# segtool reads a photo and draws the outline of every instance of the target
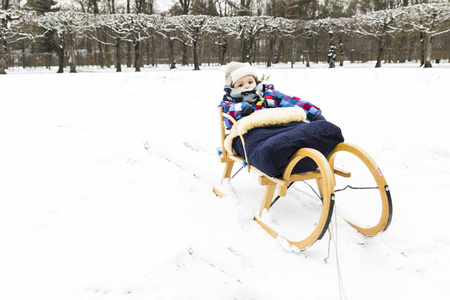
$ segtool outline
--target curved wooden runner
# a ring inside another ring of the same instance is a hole
[[[279,196],[286,196],[287,185],[292,182],[311,179],[316,179],[322,199],[322,209],[320,217],[313,231],[305,238],[298,241],[294,241],[284,238],[292,245],[300,249],[306,248],[314,244],[317,240],[321,239],[328,228],[333,211],[334,203],[334,196],[333,192],[334,180],[330,167],[325,157],[317,150],[309,148],[302,148],[295,153],[291,158],[283,174],[281,181],[278,183],[279,187]],[[276,238],[280,235],[261,220],[264,210],[269,210],[276,186],[276,180],[271,180],[273,184],[267,183],[266,189],[258,216],[255,220],[268,232]],[[319,166],[317,171],[291,175],[292,171],[296,164],[302,159],[307,157],[311,158]]]
[[[379,233],[386,230],[389,226],[392,218],[393,208],[389,189],[384,176],[375,161],[371,158],[369,154],[361,148],[353,144],[345,143],[339,143],[328,156],[328,160],[331,170],[334,171],[335,160],[338,153],[342,151],[351,153],[357,157],[366,165],[376,182],[381,198],[382,207],[381,216],[377,224],[373,227],[365,228],[359,226],[348,221],[345,221],[365,236],[374,236]]]

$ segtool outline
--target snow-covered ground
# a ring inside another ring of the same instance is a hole
[[[337,197],[337,215],[332,224],[336,237],[329,250],[329,234],[305,251],[290,251],[280,240],[272,239],[252,218],[258,212],[263,190],[253,173],[241,172],[225,187],[228,196],[222,199],[212,193],[212,186],[218,186],[222,171],[215,149],[219,143],[217,106],[222,96],[223,74],[218,67],[207,67],[195,72],[188,68],[169,71],[164,68],[146,68],[138,74],[130,70],[120,73],[80,68],[77,74],[56,74],[54,70],[10,70],[0,80],[0,299],[66,300],[75,299],[227,299],[449,299],[450,243],[449,229],[450,162],[449,119],[447,115],[450,64],[440,64],[431,69],[421,69],[416,65],[386,65],[376,70],[372,64],[354,65],[333,69],[315,65],[310,70],[299,64],[293,69],[283,65],[270,69],[258,67],[280,91],[305,98],[321,107],[326,118],[341,127],[347,141],[361,146],[373,156],[383,171],[392,191],[394,214],[389,230],[373,238],[361,236],[341,218],[347,213]],[[309,188],[299,183],[275,205],[271,216],[274,223],[295,219],[295,208],[310,197]]]

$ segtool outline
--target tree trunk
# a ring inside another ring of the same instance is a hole
[[[113,53],[110,52],[110,48],[106,46],[104,48],[105,52],[104,50],[105,65],[107,68],[111,68],[114,64],[113,59]],[[114,48],[117,46],[113,46]]]
[[[309,50],[306,50],[305,56],[306,58],[306,66],[307,68],[310,67],[310,57]]]
[[[381,67],[381,62],[383,58],[385,47],[385,40],[384,36],[383,36],[379,38],[378,43],[378,48],[377,55],[376,64],[375,68],[377,68]]]
[[[69,53],[70,73],[76,73],[76,55],[75,42],[71,36],[69,38],[69,43],[68,47]]]
[[[247,45],[247,41],[246,39],[242,37],[241,44],[242,49],[241,52],[241,62],[247,62],[248,60],[248,52],[247,54],[248,49]]]
[[[119,38],[118,37],[116,44],[116,72],[120,72],[122,71],[121,67],[122,55],[121,39]]]
[[[194,66],[194,70],[200,70],[200,58],[199,49],[200,33],[201,33],[199,28],[197,27],[195,27],[193,43],[193,54]]]
[[[391,63],[392,61],[392,45],[390,41],[388,36],[386,36],[385,43],[384,60],[385,63]]]
[[[339,42],[340,56],[339,65],[342,67],[344,64],[344,48],[342,39],[342,35],[340,34],[339,34]]]
[[[310,53],[312,46],[312,39],[310,38],[308,39],[307,39],[306,43],[307,47],[305,55],[306,59],[306,67],[310,67]]]
[[[432,47],[431,42],[432,44],[432,38],[431,34],[425,33],[423,36],[423,52],[424,64],[424,68],[430,68],[432,67],[431,60]]]
[[[151,53],[150,48],[151,50],[150,44],[150,40],[146,40],[145,45],[146,60],[146,64],[149,65],[151,64]]]
[[[116,13],[115,8],[115,0],[110,1],[108,2],[110,7],[110,12],[111,14],[115,14]]]
[[[141,71],[140,68],[141,64],[140,63],[140,40],[139,42],[138,40],[134,42],[135,60],[135,72],[139,72]]]
[[[274,48],[274,52],[275,56],[274,59],[274,63],[276,64],[280,63],[280,61],[282,57],[282,51],[283,53],[285,46],[284,48],[284,43],[283,39],[281,39],[278,45],[278,48]],[[276,45],[275,43],[274,46]]]
[[[22,48],[22,68],[25,69],[27,65],[26,58],[26,51],[25,53],[26,47],[25,40],[22,40],[22,44],[21,42]]]
[[[95,15],[99,14],[98,1],[99,0],[91,0],[92,2],[93,7],[93,11]]]
[[[5,40],[4,40],[2,36],[0,39],[0,74],[7,74],[5,70],[7,69],[7,62],[6,53],[7,53],[6,49],[7,45]]]
[[[154,35],[152,35],[151,40],[151,62],[152,66],[153,66],[157,65],[156,52],[155,42]]]
[[[104,55],[103,46],[99,41],[97,44],[99,52],[98,55],[98,62],[101,68],[103,69],[105,66],[105,62]]]
[[[225,42],[225,43],[221,45],[222,53],[222,58],[221,65],[225,65],[226,56],[228,49],[228,42]]]
[[[130,42],[127,42],[127,67],[130,68],[132,67],[132,46]]]
[[[104,56],[103,49],[103,45],[99,42],[96,44],[98,45],[99,55],[99,63],[101,68],[103,69],[105,66]],[[97,31],[96,30],[98,36],[100,36],[100,31],[98,28]]]
[[[140,67],[144,67],[145,66],[144,57],[144,52],[145,50],[143,46],[145,46],[141,43],[140,42],[139,51],[139,63]]]
[[[7,10],[9,7],[9,0],[4,0],[6,1],[1,1],[3,2],[3,6],[1,7],[0,8],[4,10]]]
[[[220,63],[221,65],[225,65],[226,55],[227,53],[228,43],[225,41],[219,45],[219,47],[220,53],[219,51]]]
[[[170,69],[175,69],[176,67],[175,61],[174,58],[174,44],[173,40],[169,37],[168,41],[169,49],[169,59]]]
[[[412,34],[407,34],[406,38],[407,48],[407,58],[406,56],[407,61],[411,62],[413,59],[414,52],[414,48],[413,46],[414,44],[412,40],[414,38],[410,35]]]
[[[297,46],[293,39],[292,41],[291,39],[290,43],[290,47],[291,51],[290,56],[291,54],[291,69],[293,69],[296,61],[297,53]]]
[[[401,63],[405,63],[406,61],[406,48],[407,50],[406,43],[406,37],[401,35],[400,40],[397,44],[397,51],[399,52],[398,57],[398,62]]]
[[[335,68],[336,54],[336,47],[334,43],[334,32],[333,30],[329,30],[328,33],[329,33],[330,41],[330,46],[328,54],[328,60],[329,68]]]
[[[274,46],[276,37],[271,37],[268,44],[267,63],[267,67],[271,67],[272,66],[272,62],[274,54]]]
[[[59,52],[58,51],[59,61],[57,73],[63,73],[64,71],[64,67],[65,53],[64,42],[60,45],[58,46]]]
[[[2,19],[0,25],[0,74],[7,74],[5,70],[7,69],[7,43],[4,36],[2,32],[3,30],[3,28],[7,28],[7,24],[6,19]]]
[[[424,36],[424,35],[421,31],[420,34],[420,38],[421,52],[420,63],[420,67],[422,67],[424,65],[425,61],[424,53],[425,53]]]
[[[329,50],[328,56],[328,60],[329,68],[335,68],[336,52],[336,47],[332,45]]]
[[[87,52],[85,65],[89,66],[94,65],[95,65],[93,59],[93,49],[91,40],[86,38],[83,38],[84,42],[85,43]],[[80,63],[79,61],[78,63]]]
[[[200,70],[199,63],[198,45],[198,41],[196,39],[193,43],[193,54],[194,66],[194,70]]]
[[[313,41],[312,45],[314,48],[312,52],[314,54],[313,57],[314,62],[317,64],[319,63],[319,55],[318,51],[319,47],[318,42],[319,39],[317,38],[313,38],[313,40],[311,41]]]
[[[189,64],[188,56],[187,54],[188,50],[188,46],[187,45],[183,43],[182,48],[182,65],[185,66]]]
[[[250,38],[248,42],[247,40],[248,49],[247,47],[247,61],[251,66],[254,60],[254,42],[254,38]]]

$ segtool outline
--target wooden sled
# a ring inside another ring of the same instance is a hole
[[[322,210],[314,228],[310,234],[300,240],[296,241],[292,241],[284,237],[291,245],[300,249],[304,249],[312,245],[323,237],[330,223],[335,202],[334,188],[336,184],[336,175],[344,177],[351,177],[351,173],[334,167],[336,157],[339,152],[348,152],[355,156],[365,164],[375,181],[380,194],[381,208],[381,216],[377,224],[367,228],[347,221],[350,225],[364,235],[369,236],[374,236],[388,228],[392,217],[392,203],[389,188],[383,175],[374,160],[363,150],[358,146],[346,143],[340,143],[333,150],[327,158],[317,150],[309,148],[303,148],[297,151],[290,159],[282,175],[278,177],[272,177],[265,174],[250,164],[245,167],[259,174],[259,184],[265,187],[264,193],[259,212],[255,219],[265,230],[276,239],[280,234],[263,222],[262,219],[264,211],[270,209],[277,186],[278,186],[278,195],[282,197],[286,196],[288,187],[293,183],[298,181],[315,180],[318,188],[322,203]],[[227,152],[224,142],[227,135],[225,131],[225,126],[223,121],[223,117],[228,118],[234,125],[237,121],[231,116],[225,113],[219,108],[220,113],[221,145],[218,149],[218,153],[220,158],[220,162],[225,164],[221,183],[226,177],[230,179],[234,163],[244,164],[245,159],[241,157]],[[319,167],[314,171],[297,174],[291,174],[297,163],[301,163],[301,159],[310,157]],[[214,193],[220,197],[226,196],[219,189],[213,188]]]

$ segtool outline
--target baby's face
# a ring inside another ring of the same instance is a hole
[[[235,82],[233,87],[236,89],[241,90],[251,90],[256,88],[256,82],[255,78],[251,75],[246,75]]]

